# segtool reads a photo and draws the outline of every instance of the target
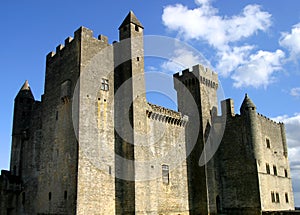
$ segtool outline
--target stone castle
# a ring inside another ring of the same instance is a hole
[[[26,214],[30,215],[79,214],[85,215],[100,214],[149,214],[174,215],[235,214],[254,215],[272,211],[282,211],[295,210],[284,125],[273,121],[258,113],[255,105],[246,94],[240,109],[240,114],[236,114],[232,99],[221,101],[221,114],[218,114],[218,103],[217,99],[218,79],[217,74],[200,65],[193,66],[192,71],[186,70],[174,75],[174,86],[177,92],[178,112],[148,103],[145,94],[143,39],[143,26],[131,11],[118,29],[120,41],[109,45],[107,37],[101,35],[95,39],[91,30],[81,27],[74,34],[74,38],[67,38],[64,45],[59,45],[54,52],[47,54],[46,62],[45,89],[41,101],[35,100],[27,80],[15,98],[10,169],[9,171],[1,170],[0,183],[0,214]]]

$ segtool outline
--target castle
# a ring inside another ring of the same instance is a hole
[[[110,44],[104,35],[94,38],[91,30],[81,27],[74,34],[74,38],[67,38],[64,45],[59,45],[54,52],[47,54],[46,62],[45,89],[41,101],[36,101],[26,80],[15,99],[10,167],[10,171],[1,170],[0,183],[0,214],[53,214],[80,214],[84,215],[99,214],[159,214],[163,215],[234,214],[255,215],[270,211],[283,211],[294,210],[294,203],[284,124],[273,121],[258,113],[255,105],[246,94],[240,109],[240,114],[236,114],[232,99],[221,101],[221,114],[218,114],[218,103],[217,99],[218,79],[217,74],[200,65],[195,65],[191,71],[185,70],[181,73],[174,74],[174,86],[177,92],[178,112],[148,103],[145,94],[143,39],[143,26],[131,11],[118,29],[120,41]]]

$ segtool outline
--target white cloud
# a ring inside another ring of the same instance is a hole
[[[161,67],[164,72],[173,74],[175,72],[179,72],[187,68],[191,68],[195,65],[200,64],[207,66],[210,66],[209,62],[199,53],[195,53],[191,50],[188,50],[183,48],[179,48],[174,51],[174,56],[168,61],[164,62],[161,66]]]
[[[240,15],[229,17],[223,17],[218,15],[218,10],[210,5],[208,0],[197,0],[199,7],[194,9],[188,9],[187,7],[180,4],[172,5],[165,7],[162,17],[164,25],[165,25],[171,30],[178,31],[180,35],[187,39],[192,39],[203,40],[218,50],[225,50],[230,42],[235,42],[253,35],[260,30],[265,31],[271,26],[271,16],[268,12],[262,11],[260,5],[249,5],[245,7]]]
[[[295,87],[297,88],[292,88],[290,91],[290,95],[296,97],[300,97],[300,87]]]
[[[243,39],[252,36],[259,31],[266,31],[271,25],[271,14],[262,10],[259,5],[247,5],[240,14],[229,17],[225,17],[218,15],[218,10],[211,5],[211,0],[194,0],[199,7],[192,9],[180,4],[166,6],[162,16],[163,23],[169,29],[178,32],[180,36],[186,39],[194,39],[206,42],[217,51],[216,60],[217,64],[216,69],[219,74],[225,77],[231,77],[234,81],[234,87],[253,87],[257,88],[262,86],[266,87],[275,80],[274,73],[282,69],[282,62],[285,55],[281,50],[271,52],[260,50],[255,53],[252,53],[255,47],[251,45],[234,46],[235,42],[239,42]]]
[[[209,4],[213,1],[209,0],[195,0],[195,3],[201,6],[202,4],[202,6],[205,5],[211,5]]]
[[[290,57],[295,60],[296,58],[300,57],[300,23],[296,24],[298,25],[294,25],[290,33],[285,32],[281,34],[283,35],[282,36],[279,42],[281,46],[285,47],[286,48],[290,51]]]
[[[274,72],[282,70],[282,60],[284,59],[285,55],[283,51],[279,50],[275,52],[269,52],[260,50],[255,54],[250,55],[248,60],[243,62],[232,74],[232,78],[234,81],[234,87],[240,88],[241,87],[246,87],[251,86],[257,88],[261,86],[267,87],[271,83],[275,80],[274,76]]]
[[[252,46],[244,46],[240,47],[234,47],[229,49],[231,50],[220,52],[218,53],[219,61],[219,63],[217,65],[217,71],[222,75],[225,77],[226,77],[231,74],[232,71],[236,70],[236,68],[242,64],[246,63],[251,50],[255,47]]]

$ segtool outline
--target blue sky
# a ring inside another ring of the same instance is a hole
[[[103,34],[109,37],[110,43],[118,39],[118,28],[129,10],[133,10],[136,15],[145,27],[144,35],[159,35],[177,38],[189,44],[201,52],[213,69],[218,73],[224,89],[225,96],[234,98],[237,113],[246,91],[257,106],[258,112],[269,117],[286,123],[289,151],[294,187],[296,204],[300,206],[300,99],[300,0],[277,1],[257,0],[245,0],[241,1],[231,0],[199,0],[193,1],[181,0],[123,1],[119,0],[78,2],[74,1],[2,1],[0,5],[1,35],[0,69],[2,76],[1,92],[0,155],[0,169],[7,169],[9,164],[13,107],[13,100],[24,81],[28,79],[36,99],[40,99],[43,92],[45,65],[45,56],[69,36],[73,36],[73,32],[83,25],[93,30],[96,35]],[[168,73],[179,71],[172,71],[176,66],[163,62],[151,60],[146,64],[146,70],[159,70]],[[183,52],[174,53],[174,59],[185,60],[189,53]],[[186,62],[187,66],[199,60],[197,56],[191,56],[190,61]]]

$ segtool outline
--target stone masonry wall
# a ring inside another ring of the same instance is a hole
[[[80,68],[80,81],[76,92],[78,108],[76,114],[78,118],[78,135],[79,149],[78,160],[77,205],[76,214],[80,215],[91,214],[115,214],[115,183],[114,176],[115,169],[114,154],[114,118],[113,111],[114,97],[113,56],[112,47],[108,45],[106,37],[100,35],[98,39],[93,37],[93,32],[85,28],[80,28],[81,42],[81,52],[80,57],[81,61]]]
[[[258,161],[258,172],[260,187],[260,195],[262,207],[262,211],[271,211],[294,210],[294,201],[291,181],[291,177],[288,159],[287,154],[286,138],[284,134],[285,130],[283,124],[278,124],[263,116],[259,114],[257,116],[259,124],[259,130],[261,133],[260,137],[261,137],[259,150],[260,158]],[[272,201],[272,195],[274,195],[274,199]],[[278,194],[279,199],[275,196]]]
[[[80,39],[78,33],[75,33],[74,39],[69,37],[65,41],[65,45],[59,45],[56,49],[56,53],[50,52],[47,56],[46,65],[45,89],[42,101],[43,105],[42,120],[42,135],[40,160],[40,164],[38,174],[38,190],[34,204],[35,206],[35,213],[46,214],[74,214],[76,206],[77,157],[77,141],[74,130],[72,116],[72,104],[73,92],[79,75],[80,49]]]

